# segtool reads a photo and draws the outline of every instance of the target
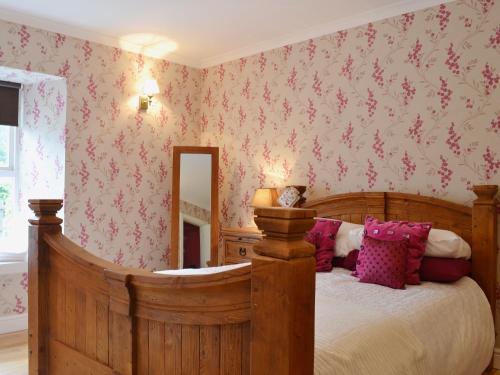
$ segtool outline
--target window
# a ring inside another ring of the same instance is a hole
[[[16,183],[17,170],[16,169],[17,150],[16,133],[16,127],[0,125],[0,239],[5,238],[8,234],[8,230],[9,224],[12,220],[17,210],[15,202],[17,184]]]
[[[0,262],[15,261],[23,260],[27,251],[26,242],[20,235],[21,228],[19,224],[19,207],[17,207],[18,187],[18,146],[17,137],[20,114],[20,85],[10,82],[0,81],[0,196]],[[24,233],[23,237],[27,237]]]

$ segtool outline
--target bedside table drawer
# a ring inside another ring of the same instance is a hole
[[[253,244],[246,242],[231,241],[229,240],[225,242],[225,257],[227,262],[243,262],[248,261],[255,255],[253,249]]]

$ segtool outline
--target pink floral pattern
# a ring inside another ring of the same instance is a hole
[[[185,214],[190,216],[201,220],[207,223],[211,223],[211,213],[210,211],[189,202],[181,200],[179,203],[179,209],[181,213]],[[248,202],[249,196],[245,197]]]
[[[500,21],[500,3],[494,1],[485,9],[480,1],[457,1],[262,53],[251,57],[223,64],[225,76],[218,75],[221,66],[205,69],[201,79],[201,98],[211,98],[201,102],[200,115],[205,122],[200,137],[203,145],[218,145],[223,150],[221,201],[225,201],[223,225],[252,224],[252,212],[240,208],[245,196],[261,185],[307,184],[309,198],[319,197],[331,192],[370,190],[398,190],[431,195],[470,205],[473,195],[469,187],[476,183],[500,183],[500,152],[497,145],[500,141],[499,111],[496,105],[500,100],[498,77],[500,70],[497,40]],[[243,134],[252,134],[242,153],[240,148],[239,111],[247,115]],[[224,96],[231,104],[228,111],[222,105]],[[464,22],[473,26],[464,28]]]
[[[206,69],[198,70],[53,33],[1,21],[0,65],[65,77],[67,86],[67,127],[62,135],[67,149],[65,160],[57,160],[57,166],[65,165],[66,234],[95,253],[121,264],[154,268],[164,267],[169,248],[171,152],[173,145],[210,145],[221,147],[221,159],[219,179],[222,225],[248,225],[253,223],[252,210],[245,202],[258,186],[307,184],[309,198],[348,191],[371,190],[399,190],[424,194],[470,204],[472,199],[471,185],[475,183],[500,183],[500,127],[498,104],[500,100],[500,5],[499,1],[460,0],[450,3],[276,49]],[[146,113],[137,113],[137,82],[150,75],[157,79],[161,90],[152,109]],[[39,100],[32,105],[37,124],[45,122]],[[92,222],[86,214],[88,200],[94,210]],[[41,141],[40,153],[48,150]]]
[[[205,69],[201,79],[201,98],[210,96],[210,104],[202,101],[200,111],[204,123],[201,134],[202,145],[217,145],[225,152],[220,187],[222,225],[253,225],[252,211],[240,208],[245,196],[261,186],[308,185],[308,199],[350,191],[403,191],[429,195],[469,205],[474,197],[470,186],[480,183],[500,184],[500,87],[500,1],[495,1],[459,0],[435,7],[276,49],[238,61],[224,63],[225,77],[219,80],[216,67]],[[251,134],[248,153],[240,153],[239,109],[246,113],[245,134]],[[227,112],[220,105],[223,92],[233,104]],[[282,106],[285,97],[290,110],[285,122]],[[218,132],[217,123],[225,123],[224,132]],[[240,183],[241,169],[246,172]]]
[[[9,79],[21,82],[33,82],[33,75],[37,80],[25,98],[27,109],[25,146],[35,151],[39,159],[29,164],[22,177],[27,183],[36,183],[38,198],[47,197],[54,178],[61,179],[65,174],[65,233],[74,241],[98,255],[121,264],[151,269],[165,268],[170,239],[170,205],[169,201],[171,181],[171,145],[199,145],[199,70],[126,52],[113,48],[0,20],[1,47],[0,66],[26,71]],[[0,315],[19,313],[26,307],[26,292],[18,287],[20,275],[9,275],[1,280],[3,286],[0,292]],[[156,78],[163,93],[154,97],[153,107],[147,112],[137,112],[140,81],[149,77]],[[44,81],[47,77],[38,73],[61,77],[57,84]],[[65,144],[66,154],[52,153],[54,146],[64,150]],[[22,206],[26,205],[27,194],[19,197]],[[49,195],[62,198],[64,194],[60,190]],[[35,132],[40,130],[40,137],[26,137]],[[51,165],[49,174],[42,164]]]

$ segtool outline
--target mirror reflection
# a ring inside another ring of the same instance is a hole
[[[179,223],[179,264],[180,268],[200,268],[207,267],[207,264],[210,259],[211,237],[211,177],[212,155],[208,154],[180,154],[180,160]]]

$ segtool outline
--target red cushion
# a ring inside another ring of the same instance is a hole
[[[446,283],[454,282],[465,276],[469,275],[471,271],[471,264],[468,260],[447,258],[428,257],[424,257],[421,264],[420,273],[421,280],[428,281]]]
[[[332,270],[333,266],[332,261],[334,256],[335,238],[339,228],[342,223],[341,221],[333,220],[327,220],[317,219],[313,228],[306,233],[305,240],[316,246],[316,272],[328,272]]]
[[[409,243],[407,239],[396,241],[388,241],[380,240],[365,236],[362,243],[357,262],[356,271],[361,282],[377,284],[396,289],[405,289],[405,279],[408,249]]]
[[[420,284],[420,279],[419,272],[422,259],[424,255],[427,239],[433,223],[423,223],[403,221],[395,221],[383,222],[368,216],[365,221],[365,235],[379,240],[392,241],[399,241],[404,239],[408,239],[408,252],[406,270],[406,283],[414,285]]]
[[[332,262],[334,267],[338,267],[347,269],[353,272],[356,268],[356,262],[358,257],[359,251],[360,250],[355,249],[350,251],[346,257],[334,257],[333,262]]]

